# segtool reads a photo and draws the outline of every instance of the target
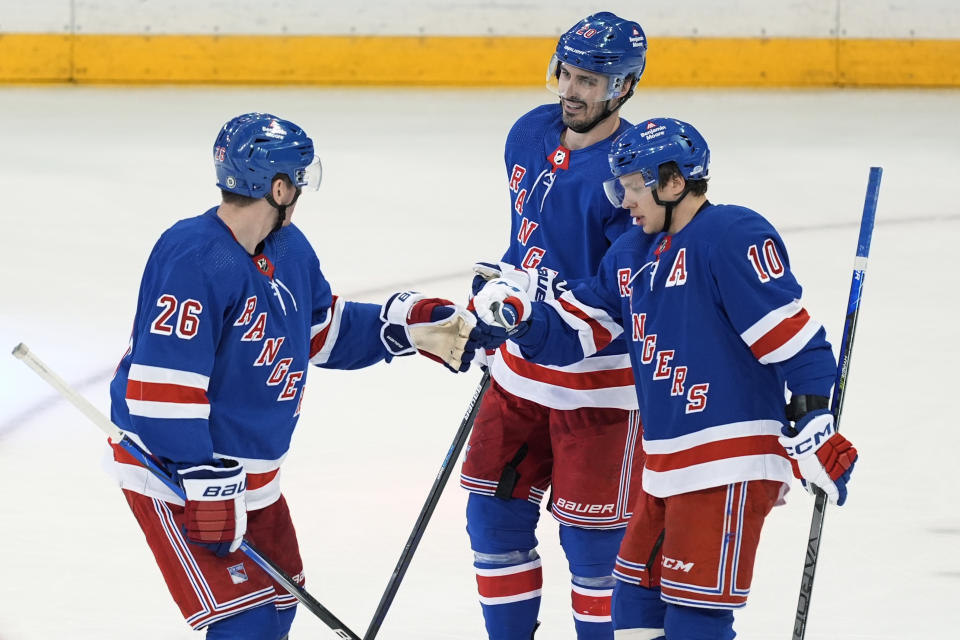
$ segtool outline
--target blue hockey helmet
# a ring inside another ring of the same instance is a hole
[[[654,118],[633,126],[615,139],[608,154],[608,160],[613,176],[603,184],[608,198],[614,206],[622,207],[625,192],[618,178],[640,172],[646,186],[651,187],[658,183],[660,166],[672,161],[676,164],[685,180],[701,180],[709,178],[709,148],[704,138],[692,125],[672,118]]]
[[[261,198],[268,194],[274,178],[279,175],[285,175],[298,189],[317,190],[321,181],[322,171],[319,159],[315,156],[313,143],[302,128],[293,123],[270,114],[253,112],[235,117],[223,126],[214,144],[213,151],[218,187],[226,191],[253,198]]]
[[[621,18],[610,12],[601,12],[589,16],[575,25],[560,37],[555,52],[550,61],[547,72],[547,87],[555,93],[559,93],[558,82],[561,64],[566,64],[592,72],[607,75],[609,79],[605,100],[613,99],[621,92],[628,78],[633,78],[631,93],[644,70],[647,45],[645,34],[638,23]]]

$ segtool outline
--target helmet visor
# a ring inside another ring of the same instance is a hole
[[[608,199],[613,206],[619,208],[623,208],[623,204],[625,195],[625,191],[618,178],[613,178],[603,182],[604,191]]]
[[[562,62],[555,53],[549,62],[546,77],[546,86],[549,91],[562,98],[572,97],[587,102],[603,102],[619,96],[625,77],[593,72],[574,66],[569,63]]]
[[[657,176],[656,171],[648,168],[644,168],[630,173],[624,176],[611,178],[603,183],[604,191],[609,201],[614,207],[625,208],[624,203],[626,196],[626,189],[621,181],[621,178],[627,178],[627,182],[631,185],[631,191],[641,191],[642,189],[637,189],[639,182],[632,180],[634,176],[642,178],[643,189],[651,188],[657,184]]]
[[[295,173],[295,180],[297,187],[305,191],[318,191],[322,178],[322,166],[319,157],[315,155],[310,163],[305,167],[297,169]]]

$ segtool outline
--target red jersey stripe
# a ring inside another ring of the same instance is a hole
[[[776,435],[759,435],[727,439],[707,443],[684,450],[667,454],[646,454],[645,467],[652,471],[660,472],[683,468],[698,464],[720,460],[745,456],[772,454],[787,457]]]
[[[130,400],[177,403],[182,404],[209,404],[205,390],[200,388],[166,383],[144,382],[128,378],[126,393],[126,399]]]
[[[523,377],[550,384],[571,389],[583,390],[602,389],[621,386],[633,386],[633,378],[632,369],[628,368],[589,372],[570,372],[560,371],[532,363],[509,353],[505,347],[501,347],[500,352],[504,362],[511,370]]]
[[[582,320],[590,326],[597,351],[601,350],[612,342],[614,336],[603,325],[579,308],[563,298],[559,298],[558,301],[564,310]]]
[[[267,485],[275,479],[279,471],[279,468],[263,473],[247,473],[247,490],[254,490],[259,489]],[[110,442],[110,446],[112,447],[114,460],[119,463],[140,466],[144,466],[124,448],[114,443]]]
[[[324,348],[330,329],[333,325],[334,317],[338,300],[338,296],[334,295],[327,313],[326,326],[311,339],[309,357],[312,358]]]
[[[310,346],[309,357],[312,358],[321,351],[326,341],[331,326],[329,323],[325,328],[315,335],[311,341]],[[331,309],[330,313],[332,313]]]
[[[247,490],[253,490],[259,489],[270,483],[277,475],[280,469],[275,469],[271,471],[263,473],[247,473]]]
[[[797,314],[780,322],[750,346],[752,352],[757,359],[761,358],[781,347],[802,330],[811,319],[806,309],[801,309]]]

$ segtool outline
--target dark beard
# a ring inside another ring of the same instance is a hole
[[[613,113],[609,108],[608,104],[604,102],[604,108],[598,115],[591,119],[580,122],[575,121],[569,118],[563,110],[561,100],[561,108],[562,120],[565,126],[571,130],[579,134],[583,134],[588,132],[594,128],[599,122],[605,119]]]

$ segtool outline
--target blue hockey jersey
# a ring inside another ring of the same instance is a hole
[[[785,386],[793,393],[828,396],[837,366],[823,328],[808,315],[801,302],[801,288],[791,272],[786,249],[774,228],[757,213],[742,207],[708,204],[677,234],[649,236],[636,226],[610,247],[595,277],[570,283],[572,288],[557,299],[538,304],[535,325],[519,340],[523,353],[536,363],[565,364],[592,354],[623,332],[628,342],[644,429],[645,468],[642,484],[647,492],[660,497],[752,479],[790,481],[793,477],[788,459],[777,439],[785,421]]]
[[[247,504],[253,510],[274,502],[280,495],[278,472],[299,416],[308,364],[348,370],[389,358],[379,338],[379,305],[345,302],[332,294],[314,251],[300,230],[292,224],[267,236],[259,255],[250,256],[213,209],[199,216],[178,222],[161,236],[150,255],[142,279],[130,345],[120,363],[110,387],[112,421],[161,461],[198,463],[221,457],[239,460],[248,472]],[[176,503],[174,494],[119,450],[113,469],[122,487]]]
[[[511,206],[510,244],[503,257],[504,262],[523,268],[542,267],[554,270],[569,278],[587,277],[595,273],[600,260],[611,244],[631,226],[631,219],[624,209],[613,207],[606,198],[601,183],[610,176],[607,155],[612,139],[631,126],[622,119],[618,130],[609,138],[582,149],[569,150],[560,143],[565,128],[559,104],[539,106],[521,117],[509,132],[505,147],[505,158]],[[542,366],[525,360],[514,343],[506,343],[496,354],[489,365],[493,378],[510,393],[553,408],[608,407],[636,409],[636,401],[626,348],[622,340],[616,340],[600,352],[577,364],[560,367]]]

